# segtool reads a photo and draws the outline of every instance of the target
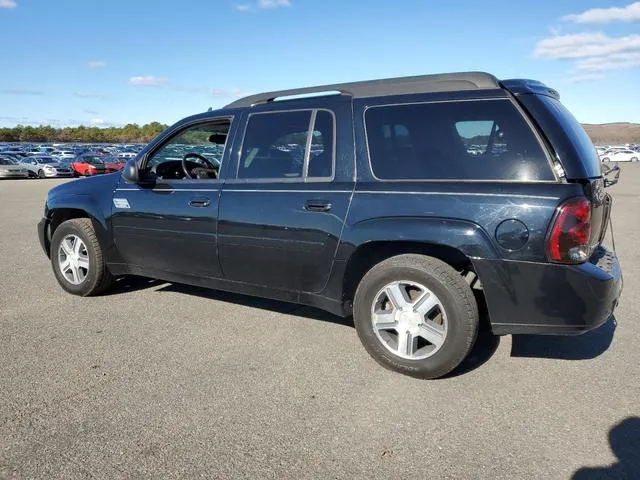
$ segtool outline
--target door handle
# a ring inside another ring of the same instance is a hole
[[[329,201],[321,200],[309,200],[305,202],[304,208],[306,211],[317,212],[326,212],[331,211],[332,205]]]
[[[193,198],[189,201],[189,205],[192,207],[205,207],[209,206],[211,202],[209,198],[205,197],[196,197],[198,198]]]

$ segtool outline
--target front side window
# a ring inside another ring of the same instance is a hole
[[[429,103],[371,107],[366,112],[365,117],[371,168],[377,178],[395,180],[446,180],[551,181],[555,179],[545,153],[535,135],[521,114],[509,100],[488,100],[482,101]]]
[[[241,179],[272,179],[276,180],[331,177],[333,173],[334,139],[333,115],[326,111],[319,111],[302,110],[295,111],[252,114],[249,118],[243,142],[237,177]]]
[[[231,121],[226,119],[194,125],[186,128],[173,137],[152,154],[144,167],[156,174],[158,178],[167,179],[217,179],[220,168]]]

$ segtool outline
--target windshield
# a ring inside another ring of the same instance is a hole
[[[86,156],[82,158],[83,162],[86,163],[93,165],[101,165],[104,163],[103,162],[100,158],[96,157]]]
[[[37,161],[41,164],[53,164],[58,162],[52,158],[38,158]]]
[[[13,163],[9,161],[10,160],[4,158],[0,158],[0,165],[13,165]]]

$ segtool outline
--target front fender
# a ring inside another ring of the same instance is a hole
[[[105,206],[99,204],[93,196],[83,194],[65,193],[55,196],[49,197],[47,201],[48,217],[51,218],[51,215],[57,210],[65,209],[66,210],[80,210],[85,212],[105,233],[107,229],[106,218],[110,215],[110,211],[105,211]]]
[[[498,258],[498,254],[489,237],[483,229],[475,223],[454,219],[426,217],[385,217],[381,218],[368,219],[352,225],[344,231],[342,243],[352,246],[348,249],[341,249],[347,256],[351,250],[369,242],[384,241],[408,241],[448,246],[455,248],[471,259],[493,259]]]

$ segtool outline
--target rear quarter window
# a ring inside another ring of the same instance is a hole
[[[368,108],[365,114],[366,131],[372,172],[378,179],[395,180],[474,180],[497,181],[555,181],[548,158],[536,136],[517,108],[508,99],[377,106]]]

